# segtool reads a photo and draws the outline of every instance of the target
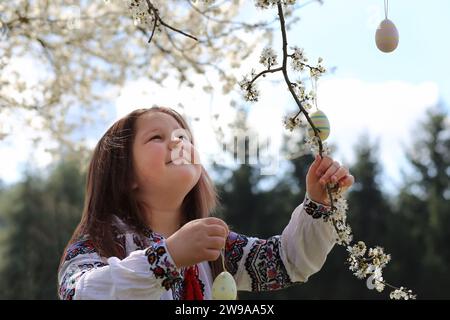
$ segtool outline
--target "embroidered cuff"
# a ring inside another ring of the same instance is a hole
[[[311,216],[315,219],[320,219],[318,218],[329,216],[331,213],[331,207],[319,203],[312,200],[306,194],[304,202],[304,208],[307,214]]]
[[[174,283],[182,280],[180,273],[172,259],[169,254],[165,244],[165,240],[161,240],[148,248],[145,252],[145,254],[150,265],[150,269],[154,274],[156,278],[163,279],[162,286],[168,291],[174,284]]]

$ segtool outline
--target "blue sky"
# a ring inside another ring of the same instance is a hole
[[[438,83],[440,93],[445,101],[450,101],[450,46],[449,36],[450,28],[450,1],[442,0],[419,1],[415,0],[389,0],[389,12],[388,16],[396,25],[400,35],[399,47],[392,53],[386,54],[381,52],[376,49],[374,40],[375,28],[384,17],[384,11],[383,0],[327,0],[322,6],[313,4],[302,8],[301,20],[295,33],[295,39],[313,55],[322,55],[327,62],[338,67],[336,76],[355,76],[364,81],[377,81],[400,80],[416,83],[431,81]]]
[[[400,180],[400,171],[406,168],[403,153],[404,147],[410,145],[414,129],[423,117],[427,107],[441,100],[446,104],[450,104],[450,42],[447,37],[450,30],[450,1],[444,0],[419,1],[415,0],[389,0],[389,17],[397,26],[400,36],[399,48],[387,55],[376,48],[374,38],[377,25],[384,17],[383,0],[325,0],[323,5],[311,4],[298,11],[302,19],[288,33],[289,46],[302,46],[311,62],[322,56],[326,67],[337,67],[336,72],[325,76],[319,81],[318,94],[318,106],[328,115],[332,128],[329,142],[337,147],[336,158],[347,165],[353,162],[353,146],[361,135],[365,133],[380,143],[380,159],[385,171],[383,183],[387,191],[393,191]],[[206,96],[201,90],[177,89],[174,81],[168,80],[164,89],[143,79],[129,79],[126,85],[113,96],[110,106],[105,106],[110,121],[90,132],[86,132],[86,137],[93,146],[114,119],[138,106],[157,104],[175,106],[182,101],[190,118],[200,118],[193,126],[203,159],[217,158],[218,148],[211,132],[210,114],[219,111],[230,120],[233,114],[226,112],[231,96],[223,96],[218,93],[212,97]],[[249,105],[249,121],[262,136],[271,136],[273,141],[280,143],[281,120],[294,106],[282,83],[277,85],[265,80],[258,83],[263,93],[259,103]],[[51,160],[44,150],[35,151],[31,157],[25,142],[32,137],[32,133],[18,130],[13,140],[0,144],[0,156],[9,160],[0,170],[0,179],[10,183],[19,179],[22,165],[28,159],[33,158],[44,167]],[[276,10],[260,11],[253,6],[253,1],[248,1],[248,8],[242,18],[255,21],[263,14],[269,16],[276,15]],[[253,67],[258,68],[258,58],[261,46],[240,71],[242,75]],[[274,49],[279,50],[279,39],[275,38]],[[29,65],[19,72],[29,72]]]

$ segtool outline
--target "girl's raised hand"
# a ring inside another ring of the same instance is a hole
[[[354,182],[354,178],[346,167],[342,166],[336,161],[329,157],[321,158],[318,154],[309,168],[306,179],[306,190],[311,200],[327,205],[330,205],[326,185],[329,183],[338,183],[338,186],[342,189],[348,189]]]
[[[177,267],[179,268],[193,265],[203,261],[214,261],[220,256],[221,250],[225,247],[225,243],[228,236],[229,230],[227,225],[223,220],[213,217],[208,217],[191,221],[182,226],[179,230],[166,239],[166,245],[169,252]]]

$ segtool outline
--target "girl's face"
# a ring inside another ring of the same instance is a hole
[[[149,194],[149,195],[174,197],[183,199],[191,189],[195,186],[199,179],[201,174],[201,167],[198,153],[191,143],[191,139],[187,130],[183,129],[173,116],[162,112],[148,112],[139,117],[136,124],[136,132],[133,147],[133,165],[135,174],[134,179],[133,189],[137,188],[139,193],[144,195]]]

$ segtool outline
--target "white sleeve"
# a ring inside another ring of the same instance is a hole
[[[335,243],[337,236],[333,226],[321,219],[322,215],[329,213],[329,208],[314,202],[306,197],[304,202],[295,209],[288,224],[281,235],[274,236],[266,240],[249,237],[231,232],[227,240],[225,253],[227,270],[232,273],[237,283],[238,290],[267,291],[280,289],[291,285],[297,282],[306,282],[310,276],[321,269],[328,255]]]
[[[66,252],[64,261],[58,273],[59,293],[60,299],[101,299],[105,300],[116,299],[160,299],[161,295],[170,288],[174,281],[181,281],[181,276],[167,250],[164,240],[154,244],[145,250],[136,250],[123,260],[113,257],[106,259],[100,257],[89,240],[82,240],[71,245]]]
[[[337,234],[332,224],[323,220],[323,215],[329,213],[330,208],[315,202],[305,196],[305,201],[295,209],[288,224],[284,230],[281,237],[281,257],[292,282],[306,282],[311,275],[319,271],[325,262],[327,256],[335,244],[337,238]]]

